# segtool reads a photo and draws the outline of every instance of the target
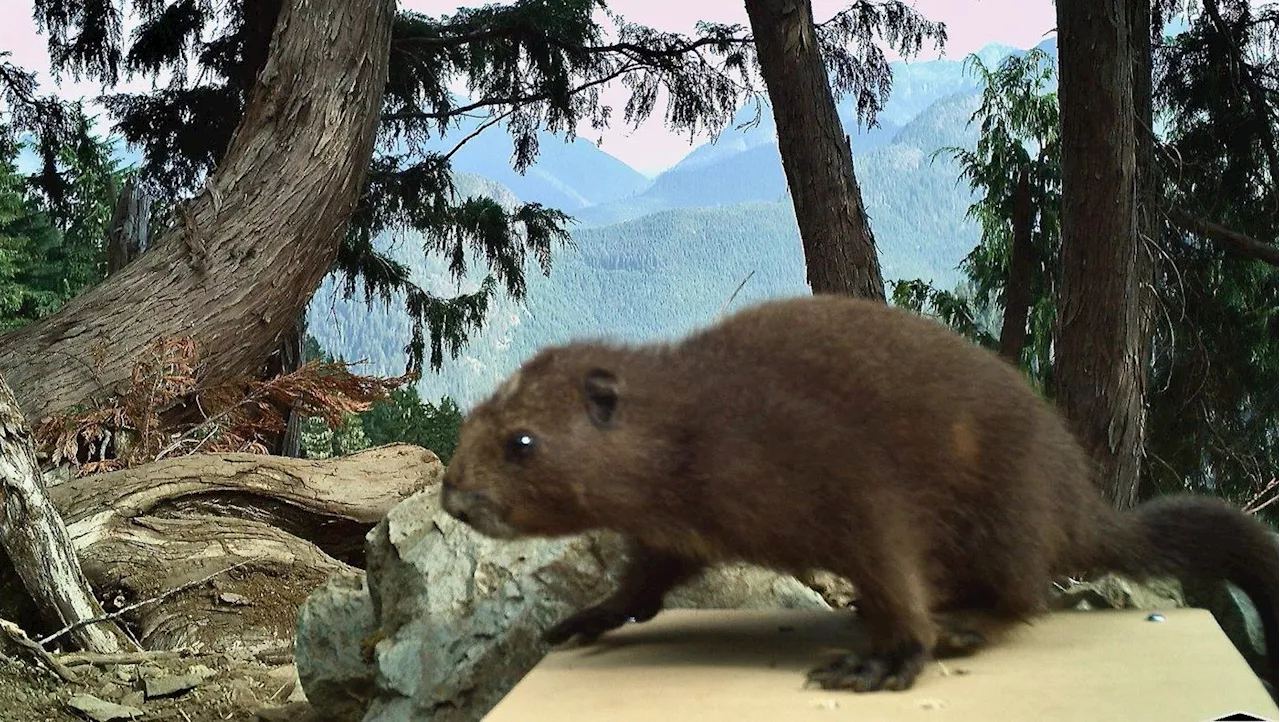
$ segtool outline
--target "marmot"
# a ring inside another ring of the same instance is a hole
[[[449,513],[491,537],[556,536],[607,528],[628,536],[633,550],[617,593],[547,631],[548,642],[593,638],[630,620],[647,621],[660,610],[666,592],[710,563],[736,559],[794,573],[818,567],[848,577],[860,591],[859,610],[871,634],[871,650],[813,670],[809,679],[827,689],[908,689],[929,657],[974,652],[1003,627],[1045,611],[1053,579],[1068,573],[1114,571],[1138,578],[1157,575],[1231,580],[1249,594],[1264,618],[1272,684],[1276,673],[1278,548],[1265,525],[1217,499],[1189,495],[1156,499],[1123,514],[1107,506],[1091,479],[1091,464],[1060,415],[1033,390],[1017,368],[934,321],[875,302],[835,296],[813,296],[762,303],[675,343],[634,346],[581,342],[542,350],[468,415],[443,482],[442,504]]]

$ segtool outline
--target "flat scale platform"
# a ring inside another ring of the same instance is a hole
[[[1204,722],[1242,711],[1271,721],[1280,718],[1277,706],[1206,610],[1177,609],[1163,612],[1165,622],[1146,621],[1150,612],[1125,610],[1054,613],[1022,628],[1005,642],[966,659],[930,663],[911,691],[858,694],[803,688],[805,671],[847,648],[858,648],[864,640],[851,615],[839,612],[667,610],[648,623],[629,625],[602,637],[593,645],[550,652],[485,718],[487,722],[739,722],[755,720],[802,721],[1058,722],[1095,721]]]

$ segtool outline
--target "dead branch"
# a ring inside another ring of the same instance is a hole
[[[158,661],[178,659],[184,656],[181,651],[162,650],[158,651],[125,652],[114,654],[107,654],[76,652],[53,655],[55,659],[69,668],[80,666],[109,666],[139,664]]]
[[[1272,266],[1280,266],[1280,250],[1276,246],[1259,241],[1249,236],[1208,220],[1194,217],[1179,209],[1173,207],[1169,212],[1169,218],[1177,226],[1187,232],[1201,236],[1239,255],[1267,263]]]
[[[7,620],[0,619],[0,629],[4,634],[0,641],[4,642],[0,647],[8,647],[16,649],[18,654],[47,667],[65,681],[70,682],[79,682],[79,677],[70,668],[49,653],[41,646],[34,641],[17,625]]]

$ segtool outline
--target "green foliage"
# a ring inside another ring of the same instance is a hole
[[[25,142],[32,144],[41,164],[40,169],[28,182],[32,189],[40,194],[54,212],[61,213],[68,210],[66,205],[70,182],[66,176],[69,155],[75,159],[71,163],[82,167],[92,165],[99,154],[100,148],[89,133],[89,123],[78,103],[66,103],[53,96],[38,96],[35,76],[5,60],[11,53],[0,50],[0,148],[8,159],[19,144]]]
[[[120,175],[105,144],[94,142],[84,154],[66,147],[58,154],[57,176],[66,182],[56,202],[38,190],[37,185],[22,177],[16,168],[16,158],[23,145],[0,140],[0,331],[14,328],[49,314],[105,276],[105,241]]]
[[[347,413],[342,424],[332,430],[322,417],[308,417],[302,422],[300,445],[304,457],[311,459],[326,459],[353,453],[370,447],[371,445],[365,435],[359,415]]]
[[[1034,49],[1022,55],[1009,55],[993,70],[976,54],[966,58],[966,68],[975,70],[982,83],[981,103],[968,122],[978,124],[980,134],[973,149],[953,145],[939,149],[933,156],[948,155],[961,165],[961,177],[978,196],[965,215],[981,225],[981,240],[960,265],[969,282],[961,291],[948,292],[917,280],[895,282],[892,293],[893,303],[936,316],[959,332],[990,349],[998,346],[997,316],[1002,312],[1011,250],[1014,193],[1020,174],[1026,172],[1031,196],[1033,261],[1032,276],[1032,305],[1029,309],[1027,343],[1022,352],[1022,363],[1041,390],[1050,391],[1051,353],[1055,317],[1060,241],[1058,215],[1061,199],[1057,96],[1052,89],[1055,80],[1053,59],[1042,50]]]
[[[454,400],[446,396],[436,404],[422,401],[416,388],[406,387],[392,391],[387,398],[373,403],[371,408],[358,414],[347,414],[340,426],[331,429],[321,417],[310,417],[303,420],[301,445],[305,458],[320,459],[348,454],[367,448],[393,443],[413,444],[433,451],[446,465],[457,445],[463,414]],[[336,360],[324,351],[319,341],[309,333],[304,339],[304,360]]]
[[[1147,486],[1160,490],[1189,488],[1208,490],[1245,504],[1277,477],[1277,315],[1277,269],[1234,255],[1210,241],[1170,225],[1161,235],[1156,270],[1160,304],[1155,322],[1154,358],[1149,397]],[[1277,12],[1275,3],[1259,5],[1231,0],[1205,0],[1200,12],[1192,14],[1188,29],[1156,49],[1153,98],[1167,135],[1158,151],[1166,204],[1188,216],[1209,220],[1274,245],[1277,238]],[[1275,520],[1275,505],[1266,514]]]
[[[414,371],[424,364],[430,346],[430,365],[438,369],[447,350],[454,356],[484,320],[499,289],[516,302],[525,297],[525,255],[537,259],[537,270],[547,274],[552,250],[568,241],[565,214],[532,202],[511,210],[454,194],[448,164],[461,145],[444,142],[446,137],[467,139],[501,124],[512,140],[512,165],[522,173],[538,156],[540,142],[549,137],[573,138],[582,123],[596,130],[614,122],[613,109],[602,101],[603,86],[614,81],[629,91],[621,121],[638,126],[665,100],[664,121],[677,132],[716,134],[745,102],[757,98],[754,45],[741,26],[701,22],[692,36],[656,31],[609,12],[603,0],[518,0],[514,3],[468,8],[437,17],[402,11],[395,19],[377,154],[337,264],[347,296],[361,292],[366,303],[399,298],[415,328],[405,347]],[[112,88],[122,77],[171,78],[167,86],[148,93],[115,93],[103,99],[120,133],[144,151],[144,175],[161,197],[177,198],[196,189],[224,153],[264,58],[275,23],[273,5],[239,0],[214,4],[190,0],[35,0],[37,25],[48,36],[53,70],[87,76]],[[943,26],[924,20],[904,1],[857,1],[816,30],[837,94],[853,93],[861,121],[871,123],[887,97],[892,76],[878,38],[906,57],[917,53],[926,41],[944,42]],[[427,255],[445,255],[456,281],[476,262],[492,276],[462,295],[427,290],[413,282],[407,267],[376,251],[375,237],[415,230]],[[122,32],[123,17],[132,12],[141,23],[128,39]],[[469,98],[458,98],[449,89],[465,85]]]
[[[364,434],[371,446],[393,443],[404,443],[413,444],[433,451],[447,465],[457,445],[463,415],[456,403],[448,397],[442,397],[438,404],[422,402],[416,389],[411,387],[395,390],[388,399],[374,404],[373,408],[361,414],[360,418]]]

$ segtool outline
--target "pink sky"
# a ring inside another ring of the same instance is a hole
[[[914,0],[913,6],[927,18],[946,23],[949,37],[944,56],[957,60],[987,44],[1000,43],[1016,47],[1032,47],[1054,29],[1054,0]],[[691,32],[697,20],[748,24],[742,0],[612,0],[609,7],[631,21],[670,31]],[[634,131],[621,127],[605,133],[601,147],[638,170],[652,174],[669,167],[706,139],[695,139],[692,145],[687,137],[677,137],[662,126],[660,107],[652,120]],[[10,60],[27,69],[37,71],[42,85],[50,82],[46,41],[36,33],[31,0],[3,0],[7,16],[0,26],[0,50],[12,51]],[[482,3],[451,0],[400,0],[401,7],[433,15],[450,14],[460,5],[477,5]],[[846,0],[813,0],[815,18],[820,22],[849,4]],[[64,82],[58,94],[73,97],[98,94],[98,87],[85,83]],[[937,59],[938,53],[929,49],[919,59]],[[147,86],[134,81],[125,88],[139,90]]]

